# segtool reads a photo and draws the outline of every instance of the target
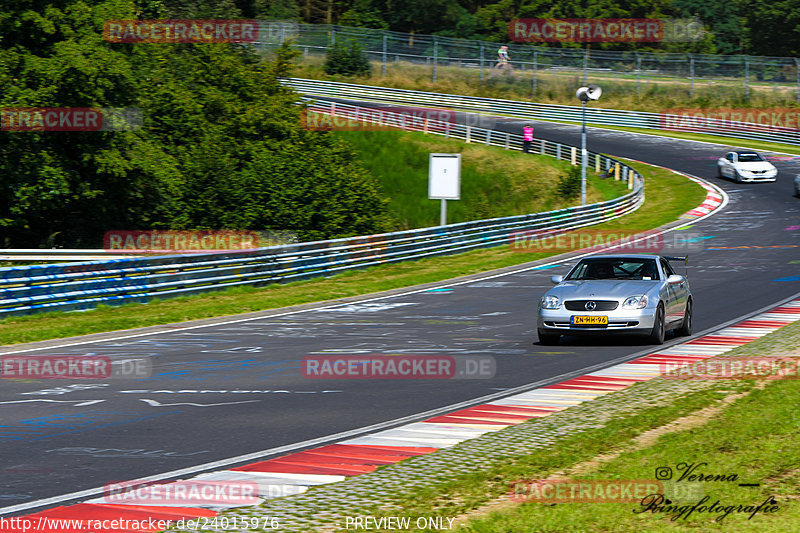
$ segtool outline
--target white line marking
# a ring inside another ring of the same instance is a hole
[[[144,402],[151,406],[156,407],[166,406],[167,407],[178,406],[182,405],[200,407],[205,407],[240,404],[250,403],[264,401],[262,400],[251,400],[243,401],[229,402],[206,404],[193,403],[189,402],[171,403],[162,403],[158,401],[150,399],[140,399],[140,401]]]

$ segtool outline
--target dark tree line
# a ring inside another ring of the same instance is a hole
[[[144,8],[155,10],[159,1],[143,6],[128,0],[85,2],[74,0],[35,0],[4,8],[0,21],[0,108],[65,107],[140,108],[144,127],[133,131],[0,131],[0,246],[7,247],[98,247],[105,231],[115,229],[284,229],[297,231],[304,240],[373,233],[390,229],[386,206],[374,178],[363,169],[351,148],[325,132],[310,132],[301,127],[301,109],[294,104],[298,95],[280,86],[275,78],[289,74],[292,52],[284,48],[273,63],[264,63],[246,46],[227,44],[117,44],[105,42],[102,33],[104,19],[136,19]]]

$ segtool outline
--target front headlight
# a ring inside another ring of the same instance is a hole
[[[623,302],[622,307],[624,309],[642,309],[646,307],[648,302],[648,299],[646,295],[630,296]]]
[[[543,297],[540,304],[542,309],[549,309],[551,310],[560,308],[560,301],[558,297],[548,295]]]

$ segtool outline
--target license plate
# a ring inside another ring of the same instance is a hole
[[[574,325],[608,325],[608,316],[571,316],[571,323]]]

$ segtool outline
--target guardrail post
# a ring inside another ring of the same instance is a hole
[[[797,58],[793,58],[796,66],[797,88],[796,100],[800,102],[800,62]]]
[[[556,145],[556,159],[559,160],[561,159],[561,144],[559,143],[557,144]]]
[[[632,190],[634,186],[634,176],[633,172],[629,172],[627,166],[625,169],[627,177],[628,177],[628,190]]]
[[[467,125],[466,128],[466,143],[470,143],[471,135],[471,126]]]
[[[745,76],[744,85],[745,83],[744,89],[745,87],[745,99],[749,99],[749,64],[748,57],[746,56],[744,58]]]
[[[488,147],[491,143],[491,130],[486,129],[486,141],[485,143]]]
[[[599,174],[600,173],[600,169],[601,159],[599,155],[595,154],[594,156],[595,160],[595,172]]]
[[[437,82],[437,73],[438,51],[438,40],[434,35],[433,40],[434,45],[433,48],[433,63],[432,82],[435,83]]]
[[[483,81],[484,79],[484,58],[485,46],[483,42],[481,42],[480,45],[480,80]]]
[[[506,132],[505,149],[510,149],[510,133]]]
[[[386,77],[387,59],[387,37],[385,29],[383,32],[382,43],[382,77]]]
[[[589,49],[589,45],[587,44],[584,49],[583,72],[583,86],[587,86],[588,67]]]
[[[571,147],[571,165],[575,166],[577,163],[577,151],[576,147]]]
[[[546,142],[544,139],[540,139],[540,154],[545,155],[546,155]]]
[[[428,133],[429,119],[428,117],[425,117],[424,122],[423,131],[426,135]]]
[[[636,83],[637,97],[640,93],[640,89],[641,67],[641,58],[638,52],[635,52],[636,62],[636,73],[637,71]]]
[[[618,181],[620,180],[620,164],[616,162],[614,171],[615,175],[615,180]]]

